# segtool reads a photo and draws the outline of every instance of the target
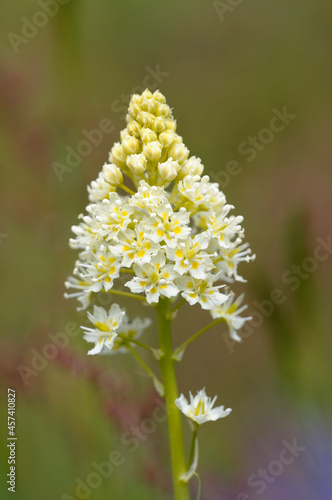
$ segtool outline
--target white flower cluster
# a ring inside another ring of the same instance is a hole
[[[198,303],[204,309],[209,310],[213,318],[224,318],[229,325],[232,338],[239,340],[237,332],[247,318],[242,318],[238,315],[244,308],[238,309],[239,301],[234,299],[227,285],[235,281],[244,281],[238,271],[239,262],[252,260],[249,244],[243,242],[244,232],[241,226],[242,216],[229,215],[232,208],[227,202],[217,183],[211,183],[209,177],[203,174],[204,168],[200,159],[189,155],[189,151],[176,131],[176,123],[163,95],[158,91],[152,93],[147,90],[141,95],[132,95],[127,117],[127,126],[121,133],[121,142],[115,144],[110,152],[109,163],[105,164],[97,179],[88,188],[90,201],[86,215],[81,215],[79,225],[73,227],[75,238],[70,240],[71,247],[81,250],[73,274],[66,282],[66,287],[75,289],[68,297],[76,296],[83,309],[89,306],[92,295],[101,291],[112,292],[120,278],[128,277],[124,285],[133,294],[143,294],[148,304],[156,304],[162,296],[175,300],[180,295],[191,305]],[[85,328],[85,338],[90,342],[95,342],[95,348],[90,353],[94,354],[116,347],[116,334],[126,313],[114,304],[109,313],[97,307],[88,317],[96,328],[92,329]],[[148,323],[144,322],[136,327],[139,331]]]

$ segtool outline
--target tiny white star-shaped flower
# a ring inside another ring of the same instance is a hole
[[[89,355],[100,354],[104,348],[111,350],[115,339],[117,335],[116,331],[120,326],[126,311],[122,311],[118,304],[113,304],[108,312],[102,307],[94,306],[93,314],[88,311],[88,318],[95,328],[92,328],[83,326],[82,328],[84,332],[84,339],[88,342],[95,343],[95,347],[88,352]]]
[[[194,397],[190,391],[190,400],[188,401],[182,393],[175,401],[176,406],[180,409],[183,414],[199,425],[209,421],[214,421],[227,416],[231,413],[232,409],[224,409],[224,406],[212,408],[217,398],[217,395],[212,399],[206,395],[205,389],[204,388],[198,392]]]
[[[109,248],[102,246],[100,250],[95,255],[94,253],[88,264],[84,262],[80,264],[80,269],[85,269],[85,272],[82,271],[84,278],[88,278],[95,284],[91,287],[91,291],[96,292],[103,290],[108,291],[113,287],[114,281],[119,277],[121,262],[119,258],[111,252]]]
[[[239,307],[242,302],[243,302],[244,294],[242,294],[235,300],[235,295],[232,291],[227,301],[222,304],[211,310],[211,316],[215,319],[220,318],[224,318],[229,328],[231,338],[236,341],[240,343],[241,339],[237,332],[242,328],[246,321],[247,321],[253,318],[249,317],[244,317],[239,315],[247,308],[247,304]]]
[[[210,275],[205,279],[196,279],[192,277],[184,276],[181,277],[176,280],[176,284],[180,289],[182,297],[186,299],[190,305],[193,305],[199,303],[203,309],[210,310],[224,303],[230,295],[219,292],[219,288],[226,286],[224,285],[214,286],[213,284],[216,279],[215,275]]]
[[[188,272],[192,277],[199,279],[205,279],[209,271],[215,267],[208,253],[203,250],[208,247],[210,239],[208,233],[201,233],[192,238],[188,237],[184,242],[179,242],[177,248],[167,249],[167,257],[175,262],[174,269],[181,275],[182,275]]]
[[[150,262],[141,266],[137,264],[133,266],[136,276],[124,285],[129,287],[132,293],[139,293],[144,292],[148,303],[157,303],[161,295],[169,298],[178,295],[179,291],[178,287],[174,283],[174,279],[180,276],[174,271],[173,266],[169,264],[165,265],[166,259],[163,252],[159,252],[157,255],[152,257]]]
[[[160,245],[154,242],[151,238],[149,232],[146,232],[144,225],[139,223],[134,230],[130,229],[121,232],[118,237],[119,243],[113,246],[112,249],[113,253],[122,259],[122,266],[129,268],[134,263],[142,265],[151,261],[152,255],[157,254],[160,249]]]
[[[156,209],[156,213],[144,222],[144,226],[150,231],[150,236],[153,241],[157,243],[164,241],[169,248],[176,248],[179,240],[186,240],[192,229],[188,226],[190,218],[190,215],[183,206],[178,212],[173,212],[171,205],[167,203],[166,205],[162,205]]]

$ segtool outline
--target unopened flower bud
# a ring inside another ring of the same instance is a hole
[[[170,157],[167,161],[158,165],[158,169],[160,176],[164,181],[168,182],[172,182],[177,176],[177,174],[180,168],[180,165],[175,161],[171,158]]]
[[[181,164],[185,162],[187,159],[189,155],[189,150],[182,144],[184,143],[180,143],[174,145],[169,153],[170,158],[171,157],[179,163]]]
[[[134,136],[138,138],[140,137],[140,131],[142,127],[141,126],[136,120],[131,120],[128,124],[127,128],[129,135]]]
[[[156,162],[160,159],[162,151],[162,145],[157,141],[153,141],[144,146],[143,152],[147,160],[151,162]]]
[[[153,114],[155,111],[156,107],[156,103],[151,99],[144,99],[142,102],[141,107],[142,111],[148,112]]]
[[[123,176],[120,170],[116,165],[112,164],[104,164],[102,172],[103,172],[104,179],[113,186],[117,186],[123,183]]]
[[[166,148],[169,148],[173,143],[175,139],[175,135],[174,132],[168,131],[167,131],[160,133],[160,134],[158,138],[159,142]]]
[[[152,92],[148,89],[145,89],[142,94],[142,96],[141,94],[142,99],[151,99],[153,96]]]
[[[171,111],[168,105],[164,104],[159,104],[156,108],[155,112],[156,116],[168,118],[171,116]]]
[[[151,128],[151,124],[153,123],[154,115],[151,114],[151,113],[144,111],[140,111],[140,112],[137,116],[137,120],[143,127],[147,127]]]
[[[128,129],[126,128],[121,131],[120,132],[120,136],[121,142],[130,137],[130,134],[128,133]]]
[[[127,155],[126,154],[121,144],[119,143],[115,143],[109,155],[109,162],[114,164],[120,168],[125,165]]]
[[[122,145],[124,150],[128,155],[132,154],[136,154],[140,152],[141,148],[140,142],[137,138],[132,136],[128,136],[124,141],[123,139]]]
[[[166,124],[166,128],[167,130],[175,132],[176,130],[176,121],[174,120],[167,120]]]
[[[166,101],[166,100],[162,93],[158,90],[156,90],[153,94],[153,99],[154,99],[160,103],[164,104]]]
[[[146,165],[147,161],[143,153],[140,154],[134,154],[127,157],[126,163],[129,168],[134,174],[139,175],[143,174],[146,169]]]
[[[157,135],[154,131],[149,128],[141,128],[140,132],[140,136],[142,141],[144,144],[148,144],[150,142],[156,141],[157,139]]]
[[[130,100],[130,104],[141,105],[143,97],[143,95],[137,94],[133,94]]]
[[[166,129],[166,125],[165,120],[163,117],[156,117],[153,122],[152,127],[154,131],[158,134],[162,132]]]
[[[131,103],[129,106],[128,111],[128,113],[133,119],[137,119],[138,114],[141,112],[141,107],[139,104],[135,104]]]
[[[187,175],[201,175],[204,169],[204,167],[202,164],[200,159],[195,157],[194,155],[187,160],[183,164],[179,173],[179,177],[182,178],[186,176]]]

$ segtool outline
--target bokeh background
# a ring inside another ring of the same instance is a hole
[[[1,382],[1,435],[6,437],[6,410],[7,386],[17,389],[17,500],[74,499],[78,480],[86,482],[95,462],[103,462],[113,450],[120,450],[126,460],[101,485],[88,491],[84,499],[171,499],[167,437],[164,423],[144,439],[132,453],[119,437],[150,416],[158,401],[149,381],[130,357],[87,358],[87,345],[79,334],[69,339],[67,348],[49,348],[47,361],[42,354],[51,342],[49,335],[62,332],[71,320],[79,325],[85,319],[75,310],[76,302],[63,299],[65,278],[71,273],[76,254],[68,248],[71,226],[87,204],[86,186],[97,175],[124,124],[125,107],[131,93],[149,85],[164,92],[178,122],[178,129],[191,153],[201,157],[211,178],[221,183],[228,200],[245,219],[246,236],[258,258],[241,269],[248,282],[237,289],[244,292],[255,323],[239,346],[228,343],[225,327],[216,327],[189,348],[178,370],[181,392],[206,387],[208,394],[218,394],[218,402],[234,409],[230,417],[201,428],[199,470],[203,481],[203,500],[326,500],[332,497],[331,364],[331,233],[331,150],[332,114],[331,95],[332,5],[325,1],[272,0],[135,2],[71,0],[64,5],[28,0],[2,4],[0,70],[1,148],[1,223],[0,228],[1,304],[0,372]],[[72,168],[57,176],[55,162],[65,164],[68,147],[76,150],[86,131],[98,128],[105,117],[111,120],[114,128]],[[186,308],[179,314],[175,334],[179,343],[209,319],[199,308]],[[293,116],[279,133],[260,132],[270,124],[276,110],[286,109]],[[0,498],[11,498],[4,481],[8,470],[5,438],[0,441]],[[302,449],[290,464],[278,467],[280,452],[295,441]],[[253,154],[243,153],[243,142],[260,133],[269,141],[259,143]],[[253,487],[255,478],[259,468],[268,469],[268,479]],[[152,326],[146,336],[154,343],[156,330]],[[237,161],[237,176],[228,166]],[[193,479],[193,499],[198,486]]]

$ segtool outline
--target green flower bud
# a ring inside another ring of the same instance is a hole
[[[176,130],[176,121],[174,120],[167,120],[166,125],[166,130],[175,132]]]
[[[142,127],[141,126],[136,120],[131,120],[128,125],[127,128],[129,135],[136,136],[134,137],[140,138],[140,131]]]
[[[136,154],[140,152],[141,150],[141,146],[140,142],[137,138],[132,136],[128,136],[127,138],[123,140],[122,145],[124,150],[128,155],[131,154]]]
[[[156,107],[156,103],[152,100],[153,99],[149,100],[146,99],[142,101],[141,107],[142,111],[152,113],[150,114],[154,114]]]
[[[174,132],[168,131],[167,131],[160,133],[160,134],[158,138],[159,142],[166,148],[168,148],[172,145],[175,140],[175,136]]]
[[[133,119],[137,119],[137,117],[141,111],[141,106],[137,104],[132,104],[131,102],[128,109],[128,113]]]
[[[171,117],[171,111],[168,105],[164,104],[158,104],[158,105],[155,112],[156,116],[164,117],[167,118]]]
[[[181,142],[182,143],[176,144],[174,145],[169,152],[168,156],[173,158],[175,160],[181,165],[186,161],[189,155],[189,151],[187,147]]]
[[[152,130],[148,128],[142,128],[140,131],[140,137],[142,141],[144,144],[148,144],[150,142],[156,141],[157,139],[157,134]]]
[[[162,145],[157,141],[153,141],[144,146],[143,151],[144,154],[147,160],[151,162],[155,162],[159,161],[160,158],[162,153]]]
[[[154,131],[158,134],[162,133],[166,128],[166,123],[164,118],[162,117],[156,117],[153,122],[152,127]]]
[[[162,93],[158,90],[156,90],[153,94],[153,99],[154,99],[160,103],[162,103],[162,104],[166,102],[166,99]]]
[[[144,90],[141,96],[143,101],[144,98],[145,99],[151,99],[153,96],[152,92],[148,89]]]
[[[138,115],[137,116],[137,120],[143,127],[147,127],[151,128],[152,122],[153,124],[154,117],[155,116],[150,113],[145,111],[140,111]]]

